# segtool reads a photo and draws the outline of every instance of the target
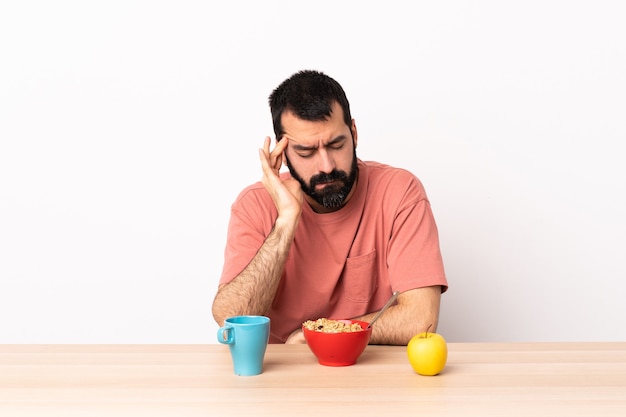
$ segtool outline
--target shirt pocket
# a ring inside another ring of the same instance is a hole
[[[371,252],[360,256],[347,258],[342,275],[341,281],[343,288],[343,297],[355,302],[368,302],[372,297],[378,285],[377,262],[376,249]]]

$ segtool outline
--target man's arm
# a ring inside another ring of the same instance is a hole
[[[294,228],[277,222],[256,255],[244,270],[232,282],[220,286],[213,304],[213,315],[215,319],[221,326],[226,318],[238,315],[265,315],[270,308],[276,292],[293,237]]]
[[[278,214],[273,228],[254,257],[242,272],[230,282],[220,286],[213,303],[213,316],[218,324],[223,325],[225,318],[237,315],[265,315],[270,308],[274,298],[295,233],[301,212],[301,207],[303,199],[299,183],[293,179],[282,181],[279,175],[283,153],[288,141],[286,138],[279,142],[274,150],[270,152],[270,139],[266,137],[263,149],[259,150],[263,174],[263,185],[271,196],[277,208]]]
[[[430,327],[429,332],[435,332],[437,327],[440,307],[441,286],[430,286],[411,290],[399,294],[396,304],[390,307],[383,313],[372,327],[372,332],[370,344],[407,345],[410,339],[415,335],[425,331]],[[355,319],[369,322],[377,314],[374,312]]]
[[[398,295],[397,303],[388,308],[377,320],[373,326],[370,344],[400,345],[407,345],[413,336],[424,331],[435,332],[437,328],[441,294],[441,286],[429,286],[404,292]],[[291,344],[306,343],[301,330],[297,328],[289,337],[286,343]],[[353,319],[370,322],[378,312],[374,312]]]
[[[389,241],[387,258],[391,287],[414,288],[403,292],[398,297],[397,304],[389,308],[374,324],[370,344],[382,344],[406,345],[414,335],[425,331],[430,327],[429,331],[435,332],[438,324],[442,286],[447,284],[444,274],[436,225],[423,187],[417,178],[412,175],[399,177],[403,173],[399,173],[394,184],[399,186],[395,195],[397,200],[390,204],[397,209],[391,234],[393,238]],[[374,314],[369,313],[361,318],[365,321],[370,321]]]

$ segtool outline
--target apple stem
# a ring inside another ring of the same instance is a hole
[[[426,338],[428,338],[428,330],[432,327],[432,323],[431,323],[426,330]]]

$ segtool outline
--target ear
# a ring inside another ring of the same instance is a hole
[[[358,136],[355,120],[356,119],[352,119],[351,124],[351,131],[353,139],[353,144],[355,150],[357,148]]]

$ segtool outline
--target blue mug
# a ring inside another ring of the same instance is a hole
[[[270,319],[264,316],[234,316],[226,319],[223,327],[219,328],[217,334],[218,341],[223,344],[228,344],[233,362],[235,375],[250,376],[262,373],[264,356],[269,339]]]

